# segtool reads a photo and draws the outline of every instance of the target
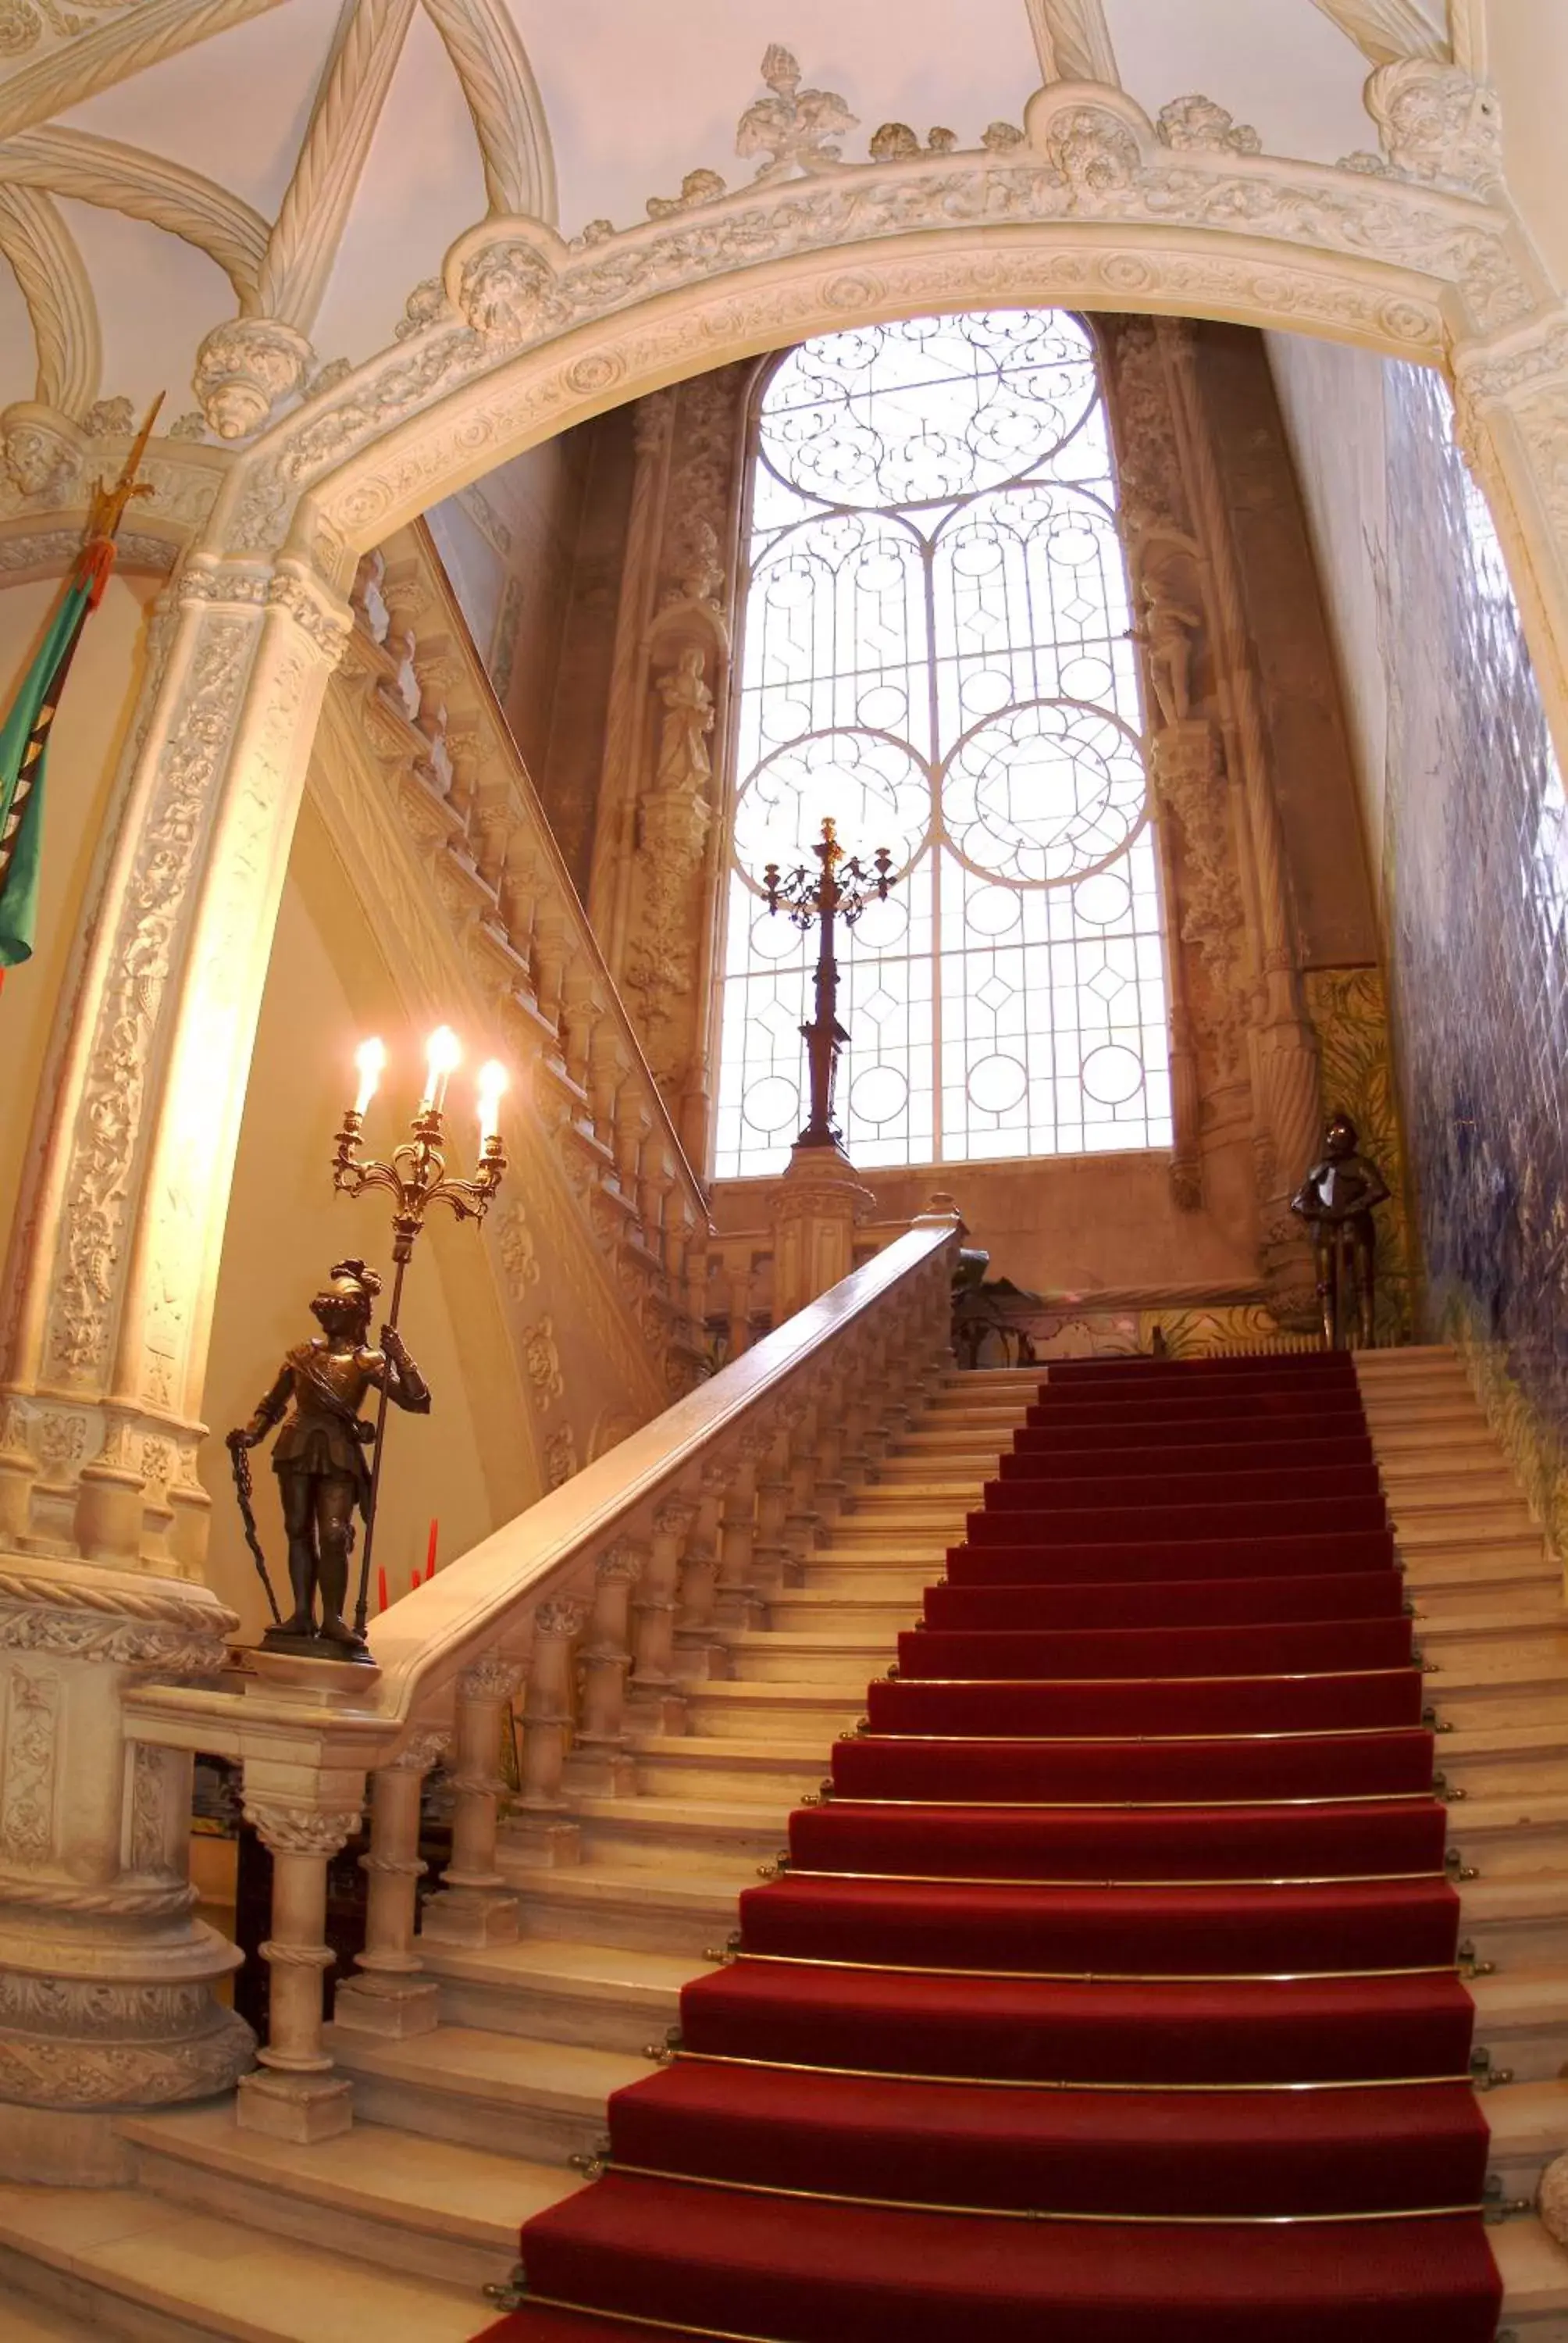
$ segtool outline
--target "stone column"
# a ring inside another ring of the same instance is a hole
[[[853,1239],[856,1222],[872,1210],[875,1198],[861,1185],[849,1158],[837,1147],[809,1147],[798,1143],[772,1199],[773,1262],[773,1323],[779,1325],[849,1274],[853,1266]]]
[[[256,1802],[247,1797],[245,1813],[274,1856],[271,1933],[259,1950],[270,1971],[268,2038],[258,2053],[259,2071],[241,2077],[236,2117],[240,2127],[307,2144],[332,2137],[351,2127],[353,2087],[347,2077],[337,2074],[323,2038],[323,1979],[336,1957],[325,1941],[327,1864],[359,1826],[360,1811]]]
[[[527,1861],[548,1865],[575,1863],[578,1853],[578,1834],[562,1792],[568,1738],[573,1725],[571,1672],[573,1646],[588,1614],[587,1604],[573,1598],[555,1598],[538,1605],[533,1616],[533,1645],[522,1714],[521,1785],[508,1837],[508,1845]]]
[[[335,1997],[334,2022],[338,2028],[400,2037],[427,2033],[438,2024],[438,1987],[422,1975],[422,1964],[414,1947],[417,1882],[427,1867],[418,1854],[422,1792],[426,1775],[447,1743],[445,1732],[416,1732],[402,1753],[371,1777],[371,1849],[358,1859],[367,1880],[365,1948],[356,1956],[358,1974],[340,1986]]]
[[[635,1694],[663,1694],[678,1688],[673,1670],[674,1634],[681,1554],[687,1537],[697,1520],[699,1509],[693,1501],[678,1495],[662,1503],[654,1514],[651,1555],[632,1605],[635,1620],[635,1661],[632,1687]]]
[[[125,1737],[122,1702],[149,1675],[211,1674],[223,1662],[222,1635],[238,1624],[205,1590],[75,1563],[21,1563],[0,1556],[0,2178],[61,2184],[124,2182],[130,2156],[105,2107],[149,2107],[208,2097],[230,2087],[253,2058],[254,2036],[215,1993],[240,1960],[234,1947],[194,1915],[187,1860],[193,1760],[188,1753]]]
[[[497,1800],[508,1785],[498,1767],[499,1743],[513,1694],[524,1676],[521,1665],[493,1656],[463,1672],[457,1681],[451,1785],[455,1794],[451,1858],[443,1875],[441,1891],[427,1904],[420,1933],[435,1941],[473,1946],[516,1941],[518,1925],[517,1897],[495,1865],[498,1830]]]
[[[583,1669],[583,1706],[573,1765],[574,1781],[591,1775],[596,1788],[612,1793],[630,1787],[628,1750],[625,1730],[626,1678],[631,1664],[629,1607],[632,1588],[642,1574],[646,1549],[624,1539],[614,1544],[597,1560],[596,1592],[587,1641],[579,1653]]]
[[[105,861],[78,989],[63,999],[8,1264],[9,1328],[0,1382],[0,1552],[89,1560],[115,1569],[199,1578],[209,1503],[195,1468],[210,1318],[254,1034],[315,717],[348,627],[347,608],[300,564],[219,563],[196,557],[182,583],[166,657],[149,683],[105,828],[115,842]]]

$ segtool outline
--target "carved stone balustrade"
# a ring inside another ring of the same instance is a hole
[[[689,1252],[707,1246],[708,1207],[560,855],[425,527],[416,523],[361,562],[351,598],[356,628],[327,700],[330,737],[367,749],[432,884],[432,918],[444,921],[457,973],[479,986],[505,1053],[531,1069],[531,1102],[547,1127],[556,1127],[586,1242],[599,1250],[617,1282],[624,1248],[630,1241],[683,1290],[636,1313],[640,1338],[653,1355],[654,1386],[678,1393],[705,1370],[704,1346],[684,1292]]]
[[[357,1828],[370,1783],[366,1947],[338,1995],[337,2025],[348,2034],[414,2035],[440,2023],[437,1991],[421,1974],[422,1944],[485,1946],[518,1932],[519,1868],[578,1859],[577,1796],[632,1787],[628,1726],[679,1729],[681,1678],[702,1676],[731,1632],[745,1631],[754,1601],[848,1493],[842,1422],[879,1361],[888,1387],[866,1403],[860,1443],[870,1449],[898,1413],[895,1363],[917,1378],[946,1361],[954,1220],[925,1218],[889,1250],[372,1623],[370,1667],[253,1654],[244,1683],[142,1683],[124,1694],[125,1726],[143,1779],[174,1805],[138,1825],[162,1891],[189,1896],[182,1877],[161,1878],[185,1860],[177,1803],[189,1781],[182,1754],[202,1748],[242,1761],[247,1810],[274,1855],[269,2034],[240,2090],[238,2121],[291,2141],[328,2138],[352,2123],[352,2086],[332,2065],[335,2031],[323,2026],[327,1865]],[[415,1935],[421,1777],[449,1738],[452,1855]],[[516,1789],[500,1760],[512,1730],[511,1702],[526,1675]]]

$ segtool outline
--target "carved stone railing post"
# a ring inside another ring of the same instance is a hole
[[[465,1671],[458,1678],[450,1785],[455,1795],[451,1859],[444,1872],[441,1891],[426,1905],[421,1933],[433,1940],[473,1946],[515,1941],[518,1926],[517,1899],[496,1867],[498,1798],[507,1786],[498,1764],[501,1733],[508,1727],[508,1705],[524,1673],[520,1664],[496,1656]]]
[[[752,1560],[752,1576],[759,1594],[776,1593],[782,1584],[791,1551],[786,1532],[791,1495],[791,1457],[804,1411],[804,1403],[793,1403],[760,1463],[757,1478],[757,1515]]]
[[[568,1738],[575,1725],[572,1694],[572,1650],[588,1614],[588,1604],[575,1598],[555,1597],[538,1605],[533,1614],[533,1645],[523,1706],[520,1785],[508,1834],[508,1846],[529,1861],[544,1865],[566,1864],[577,1860],[578,1832],[569,1818],[562,1789]]]
[[[367,1881],[365,1946],[357,1957],[357,1975],[339,1986],[335,1997],[334,2022],[337,2027],[402,2037],[431,2031],[438,2022],[438,1987],[422,1976],[422,1964],[415,1948],[417,1880],[427,1867],[418,1855],[422,1791],[426,1775],[447,1745],[445,1733],[417,1731],[399,1755],[372,1775],[370,1847],[358,1860]]]
[[[583,1674],[583,1705],[573,1772],[584,1771],[584,1760],[604,1787],[614,1792],[629,1785],[625,1717],[626,1678],[631,1664],[629,1608],[631,1591],[643,1571],[646,1548],[624,1539],[612,1545],[597,1562],[595,1597],[585,1644],[579,1654]]]
[[[614,1020],[605,1017],[595,1022],[589,1044],[588,1089],[594,1122],[601,1139],[615,1151],[617,1103],[621,1086],[629,1072],[629,1062]]]
[[[753,1575],[758,1468],[764,1443],[760,1434],[750,1434],[742,1442],[739,1460],[732,1469],[722,1508],[715,1616],[724,1625],[742,1625],[757,1594]]]
[[[678,1495],[665,1501],[655,1513],[649,1561],[641,1576],[632,1607],[635,1620],[633,1694],[662,1694],[677,1688],[673,1671],[674,1634],[682,1550],[699,1513],[696,1502]]]
[[[808,1405],[791,1445],[791,1463],[783,1531],[787,1557],[782,1575],[785,1584],[798,1583],[801,1567],[816,1544],[821,1514],[817,1494],[820,1470],[820,1424],[823,1412],[819,1403]]]
[[[236,2118],[241,2127],[307,2144],[337,2135],[352,2124],[352,2086],[336,2072],[323,2036],[323,1977],[337,1957],[325,1941],[327,1865],[359,1826],[360,1810],[274,1805],[246,1795],[246,1814],[273,1856],[272,1926],[259,1950],[269,1969],[267,2042],[257,2051],[260,2071],[240,2077]]]
[[[695,1673],[705,1674],[712,1644],[717,1594],[721,1510],[733,1467],[721,1458],[702,1469],[698,1519],[688,1539],[682,1564],[675,1642],[678,1653],[691,1663]]]

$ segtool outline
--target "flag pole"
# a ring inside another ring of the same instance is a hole
[[[165,393],[154,400],[116,481],[106,489],[100,477],[93,485],[85,535],[54,607],[42,645],[0,729],[0,981],[5,968],[31,957],[36,912],[45,751],[60,697],[86,619],[99,603],[114,568],[117,531],[132,498],[153,495],[152,486],[137,477]]]

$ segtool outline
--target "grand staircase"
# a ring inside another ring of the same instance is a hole
[[[440,1980],[442,2025],[402,2041],[337,2029],[334,2056],[355,2078],[356,2128],[309,2148],[236,2129],[227,2103],[125,2120],[135,2179],[116,2192],[0,2188],[0,2274],[19,2288],[0,2310],[0,2336],[246,2337],[258,2343],[464,2343],[487,2324],[479,2286],[507,2279],[520,2223],[561,2206],[595,2169],[609,2094],[657,2071],[648,2056],[680,2022],[681,1986],[710,1970],[720,1996],[750,1965],[717,1969],[736,1924],[736,1898],[778,1859],[791,1811],[813,1801],[839,1736],[854,1735],[873,1680],[879,1704],[940,1694],[886,1672],[1040,1386],[1037,1373],[951,1375],[790,1586],[687,1653],[680,1696],[634,1709],[634,1784],[575,1798],[578,1861],[540,1868],[534,1840],[502,1841],[501,1866],[521,1894],[521,1941],[477,1948],[424,1942],[425,1968]],[[1425,1349],[1361,1359],[1358,1375],[1435,1705],[1450,1846],[1479,2046],[1497,2080],[1478,2100],[1492,2135],[1488,2170],[1502,2201],[1529,2199],[1543,2166],[1568,2140],[1568,1656],[1558,1577],[1452,1353]],[[1506,2291],[1503,2322],[1522,2343],[1568,2339],[1568,2259],[1527,2212],[1489,2231]],[[516,2315],[516,2337],[583,2343],[634,2330],[526,2307]],[[795,2334],[749,2314],[729,2331]]]

